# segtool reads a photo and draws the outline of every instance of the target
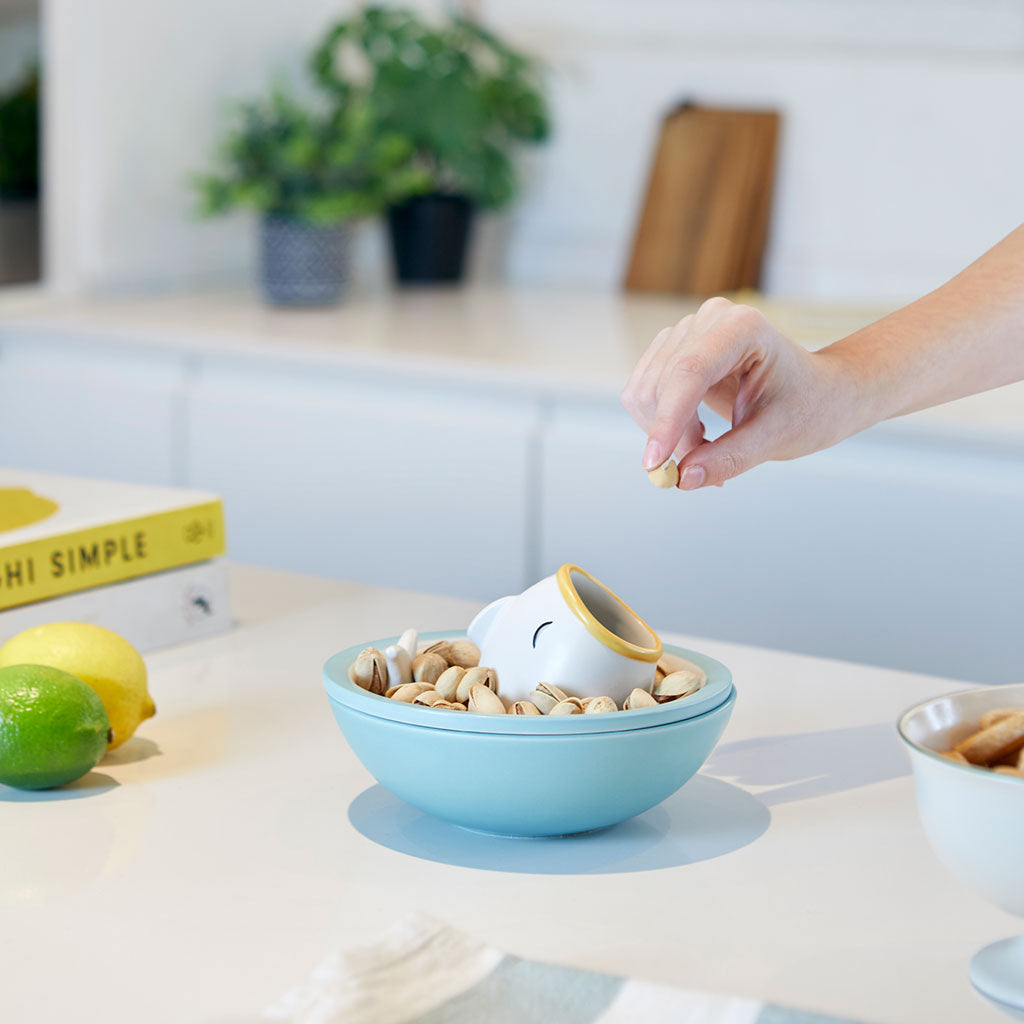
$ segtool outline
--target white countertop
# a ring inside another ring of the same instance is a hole
[[[331,950],[369,942],[413,909],[424,911],[513,954],[878,1022],[956,1024],[1005,1020],[973,993],[966,975],[970,955],[984,943],[1021,932],[1021,922],[990,906],[947,873],[931,852],[917,819],[908,764],[893,724],[906,705],[956,687],[948,681],[690,638],[669,637],[721,659],[733,670],[739,696],[733,718],[704,771],[667,802],[615,831],[564,841],[484,840],[435,823],[381,792],[348,748],[321,692],[320,665],[335,650],[407,628],[464,629],[476,607],[461,601],[235,567],[233,578],[238,627],[229,634],[147,657],[158,715],[87,777],[67,789],[32,795],[0,787],[0,1020],[28,1024],[99,1020],[112,1024],[211,1022],[251,1015],[298,982]]]
[[[50,297],[45,291],[18,290],[0,299],[0,336],[89,338],[146,348],[214,355],[237,355],[456,380],[532,395],[617,398],[637,358],[658,331],[694,309],[695,301],[678,297],[534,288],[469,287],[448,289],[416,289],[353,295],[336,308],[316,310],[273,309],[248,293],[198,293],[181,296],[115,299]],[[886,423],[877,428],[902,434],[1024,446],[1024,384],[1016,384]],[[890,308],[786,302],[756,295],[738,296],[763,310],[772,322],[801,344],[814,349],[846,335],[883,316]]]

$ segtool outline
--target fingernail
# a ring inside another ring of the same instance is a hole
[[[665,460],[662,454],[661,444],[652,438],[648,443],[644,451],[642,459],[642,465],[644,469],[649,470],[657,468],[662,465]]]
[[[680,479],[679,488],[685,490],[690,490],[699,488],[706,482],[706,472],[703,466],[693,465],[685,468],[682,473]]]

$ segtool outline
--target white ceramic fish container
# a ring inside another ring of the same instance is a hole
[[[501,598],[485,607],[470,624],[467,635],[481,650],[480,664],[496,669],[500,694],[507,700],[527,699],[538,682],[554,683],[575,697],[607,695],[620,704],[635,687],[649,689],[653,682],[657,662],[662,653],[662,644],[651,628],[608,588],[577,566],[568,564],[518,595]]]

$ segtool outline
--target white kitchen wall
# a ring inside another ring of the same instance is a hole
[[[765,284],[775,294],[824,299],[901,299],[935,286],[1024,219],[1019,170],[1024,161],[1024,6],[1016,0],[579,0],[485,0],[475,6],[510,37],[542,54],[550,65],[557,133],[551,144],[525,161],[526,189],[517,209],[482,226],[475,262],[478,274],[534,283],[613,287],[620,280],[661,114],[678,100],[777,107],[786,115]],[[189,218],[188,174],[204,165],[222,122],[224,100],[262,88],[272,71],[295,65],[328,19],[352,6],[335,0],[146,0],[46,0],[46,43],[51,65],[50,172],[52,280],[64,290],[166,288],[243,279],[251,271],[253,228],[245,218],[199,225]],[[357,275],[368,282],[387,272],[380,230],[374,227],[360,241]]]

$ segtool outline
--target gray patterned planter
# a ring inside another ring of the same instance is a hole
[[[346,224],[326,226],[314,225],[285,216],[269,214],[264,216],[261,225],[261,251],[260,270],[262,287],[267,300],[275,305],[296,306],[322,306],[335,304],[340,300],[346,280],[350,231]]]

